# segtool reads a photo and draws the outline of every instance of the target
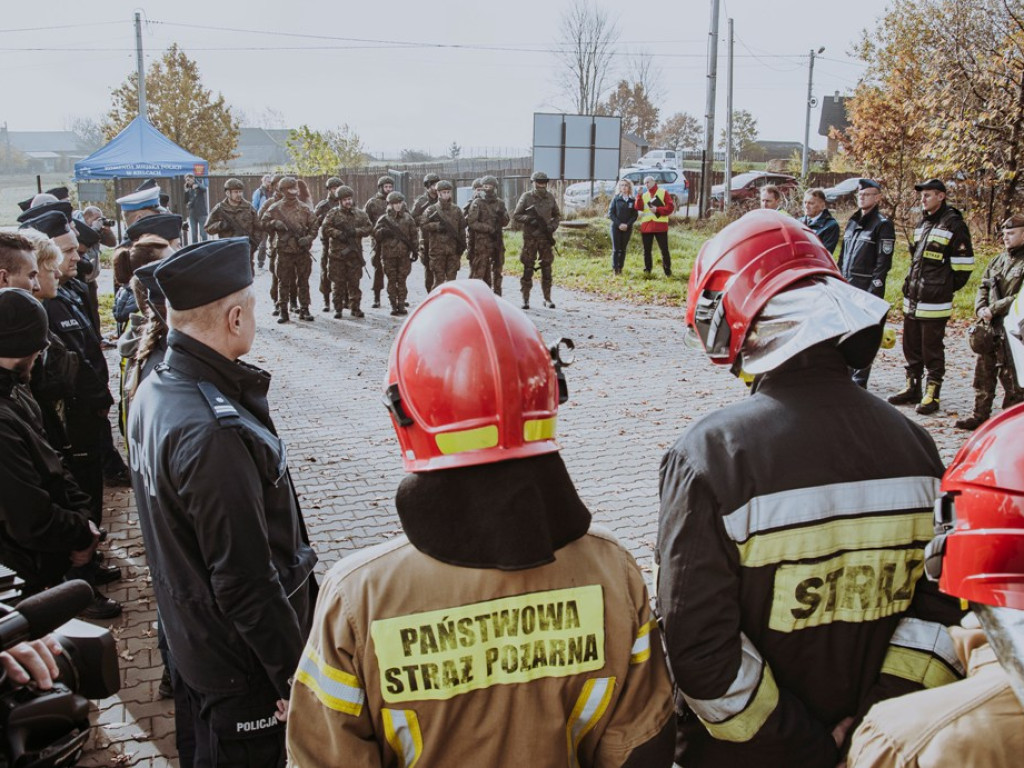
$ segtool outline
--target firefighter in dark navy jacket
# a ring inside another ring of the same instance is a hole
[[[133,485],[161,619],[174,668],[177,737],[183,765],[284,765],[284,737],[290,677],[299,662],[315,599],[312,571],[317,559],[310,546],[288,469],[285,448],[271,421],[267,399],[270,374],[237,359],[250,350],[255,333],[254,296],[247,238],[231,238],[188,246],[162,261],[154,275],[168,302],[169,338],[165,360],[140,384],[129,417]]]

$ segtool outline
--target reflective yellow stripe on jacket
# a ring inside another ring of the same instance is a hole
[[[588,732],[594,727],[604,714],[610,701],[615,683],[616,677],[587,679],[567,723],[567,742],[571,766],[579,768],[577,753],[579,745]]]
[[[659,194],[652,195],[648,192],[644,192],[641,197],[645,207],[639,212],[638,221],[641,224],[652,222],[668,224],[669,220],[669,216],[657,216],[651,213],[648,203],[652,200],[656,200],[656,207],[660,207],[664,205],[665,193],[659,190]]]
[[[382,712],[385,735],[389,745],[398,757],[400,768],[413,768],[418,761],[423,749],[422,735],[417,716],[414,710],[385,709]]]

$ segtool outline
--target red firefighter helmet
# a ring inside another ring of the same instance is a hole
[[[754,210],[727,226],[703,245],[691,271],[686,310],[686,324],[699,337],[704,349],[714,363],[731,365],[735,362],[752,323],[769,299],[801,280],[818,275],[842,276],[831,256],[814,233],[792,217],[770,210]]]
[[[938,580],[941,591],[978,603],[1024,610],[1024,425],[1024,405],[1020,405],[983,424],[960,450],[942,479],[943,496],[935,503],[936,536],[926,549],[926,569],[930,578]]]
[[[482,280],[446,282],[417,307],[400,329],[391,350],[384,397],[397,434],[406,471],[420,472],[484,464],[559,451],[554,435],[559,396],[557,377],[550,353],[533,323],[522,311],[495,296]]]

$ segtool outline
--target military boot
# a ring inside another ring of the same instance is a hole
[[[904,389],[889,397],[888,402],[895,405],[902,405],[914,403],[920,401],[922,395],[920,378],[916,377],[908,376],[906,380],[906,384]]]
[[[283,304],[280,308],[279,316],[277,320],[278,325],[279,324],[289,323],[289,311],[286,305]]]
[[[381,308],[381,291],[374,291],[374,300],[372,304],[372,308]]]
[[[970,417],[960,419],[955,422],[955,428],[962,430],[973,431],[983,424],[987,420],[980,416],[972,414]]]
[[[314,317],[309,311],[308,307],[302,307],[299,312],[299,319],[303,321],[314,321]]]
[[[1024,389],[1018,388],[1014,393],[1005,393],[1002,402],[1002,408],[1005,410],[1024,401]]]
[[[920,402],[916,407],[916,412],[921,415],[928,415],[937,412],[940,406],[940,400],[941,382],[928,382],[926,385],[924,395]]]

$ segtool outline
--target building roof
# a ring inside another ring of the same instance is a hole
[[[73,153],[81,155],[82,151],[76,133],[69,131],[8,131],[11,147],[27,154],[38,152]]]
[[[818,131],[819,135],[828,137],[831,127],[840,130],[844,130],[850,125],[846,110],[846,97],[840,96],[837,91],[834,95],[825,97],[823,101]]]

